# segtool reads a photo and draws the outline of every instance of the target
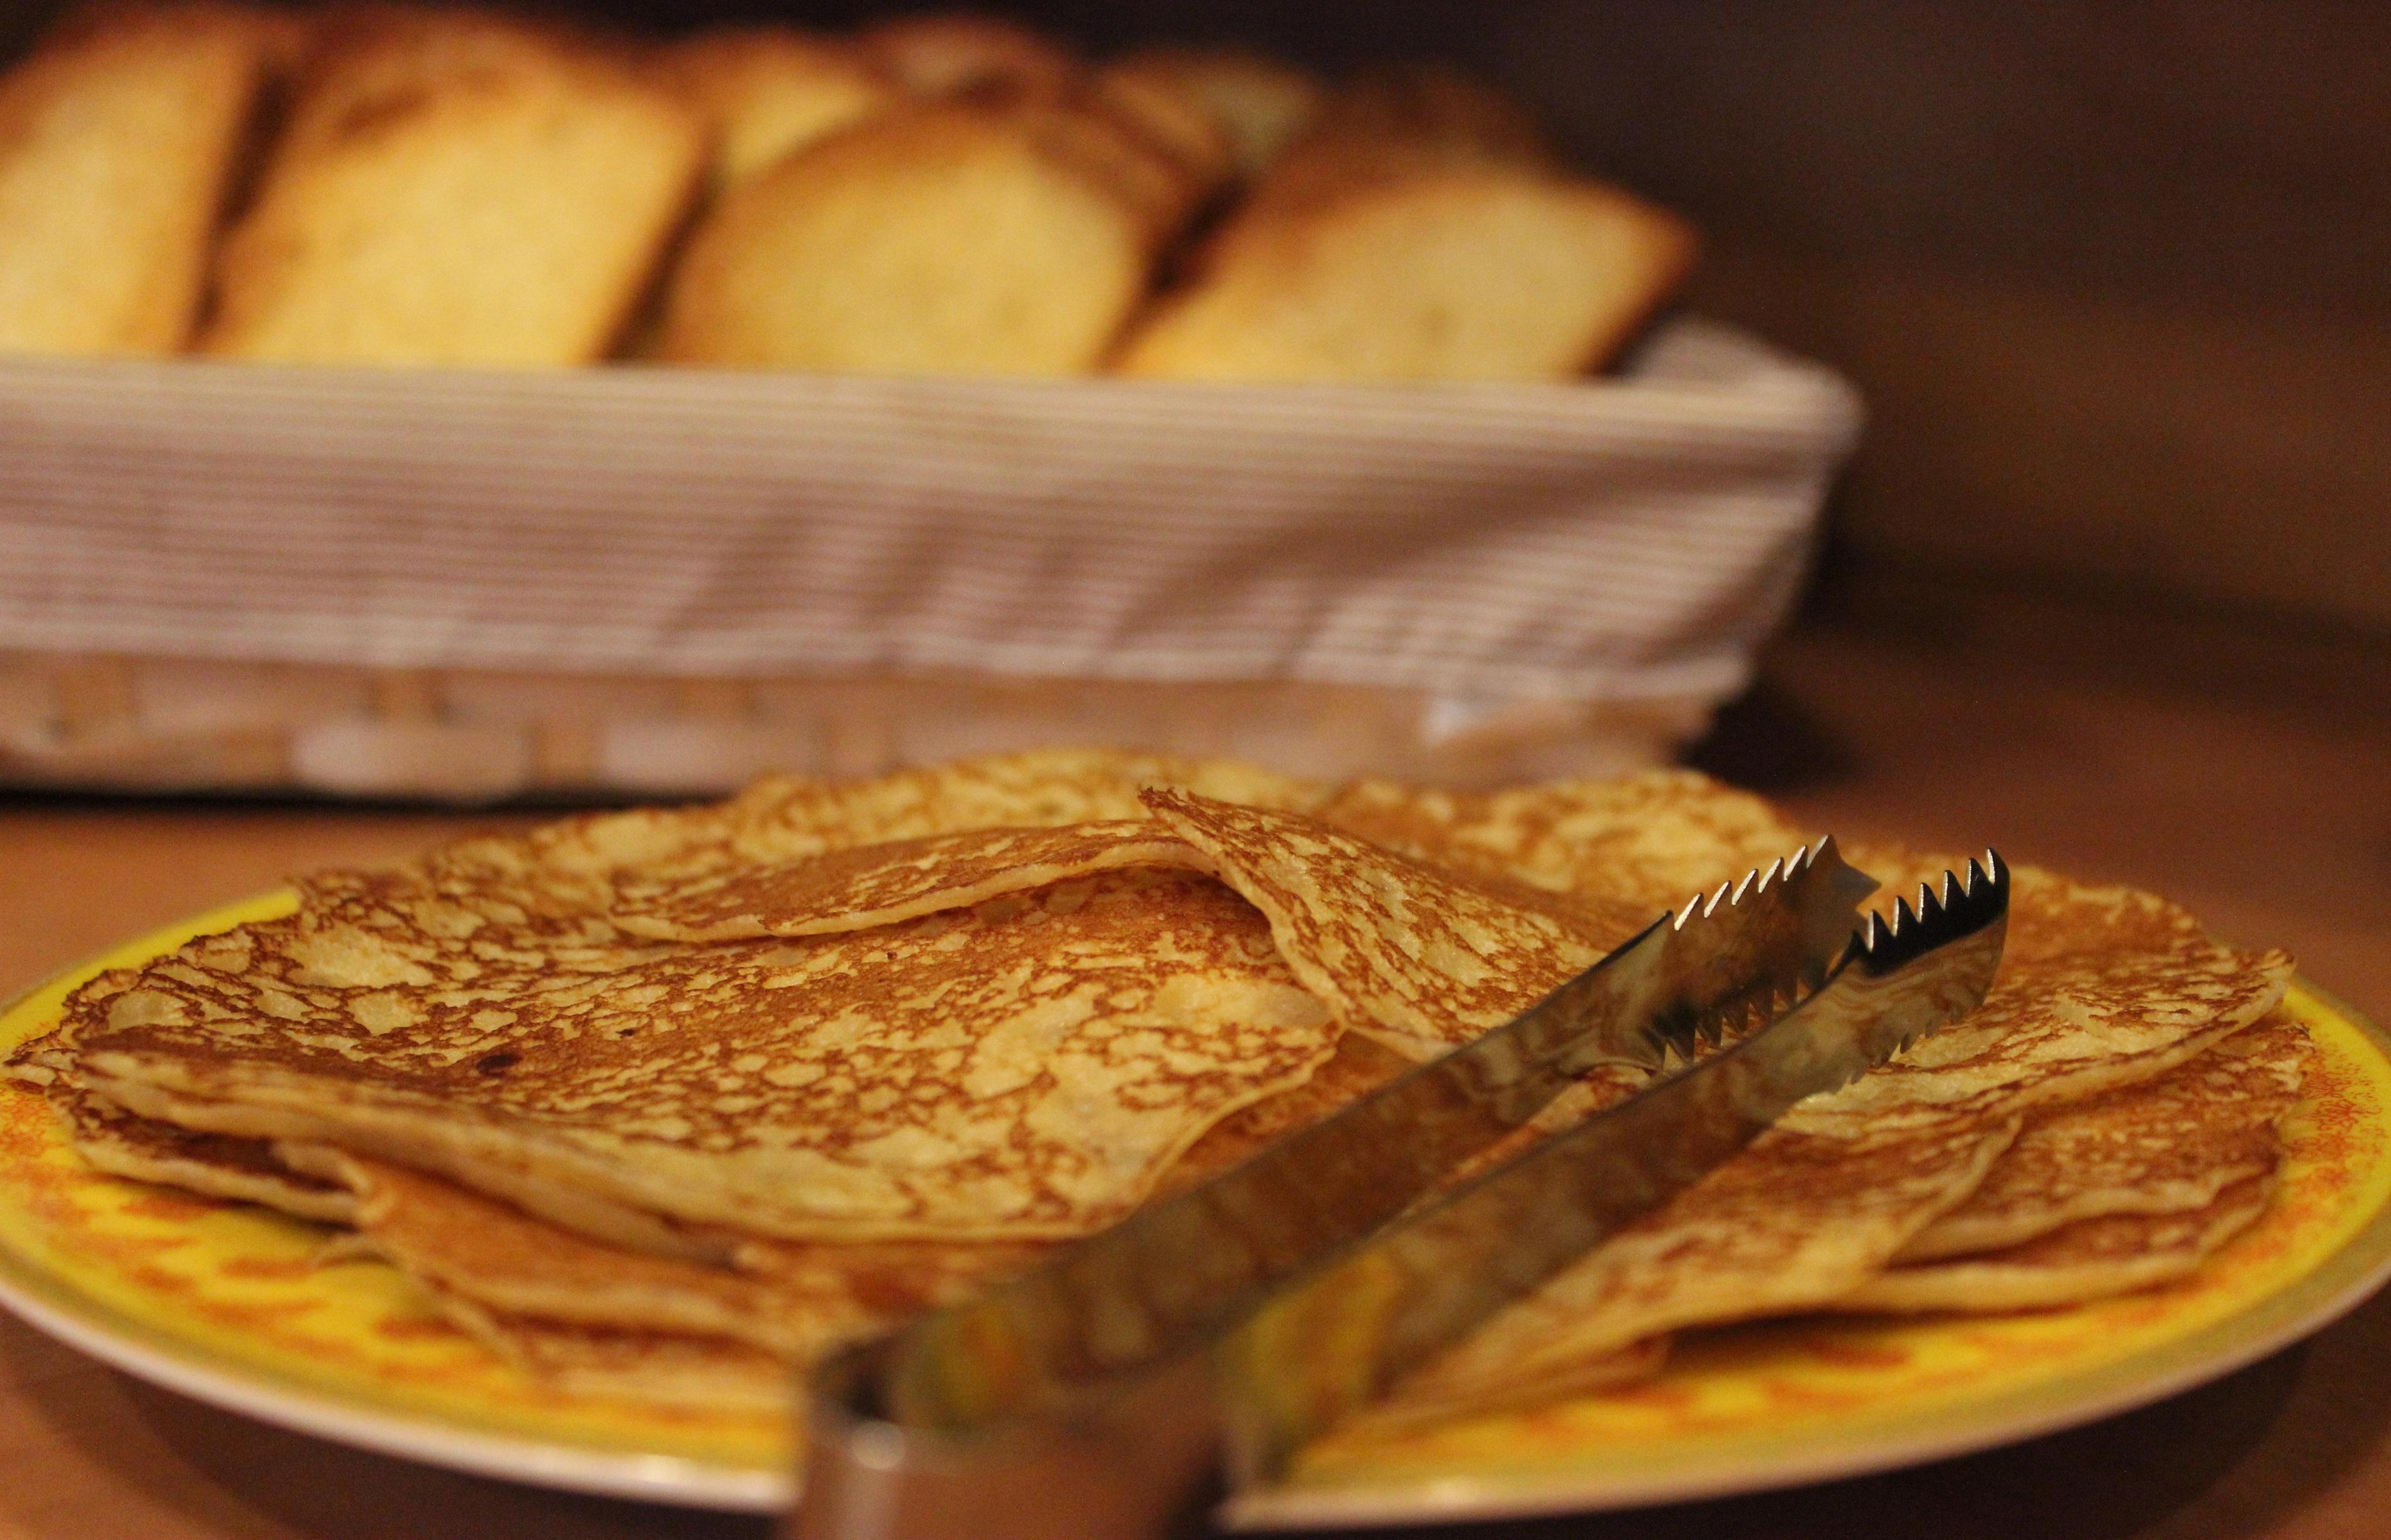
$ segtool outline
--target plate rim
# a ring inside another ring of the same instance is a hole
[[[663,1453],[609,1450],[494,1430],[464,1427],[433,1414],[390,1409],[336,1389],[292,1381],[263,1365],[232,1365],[66,1282],[6,1243],[0,1241],[0,1306],[40,1332],[119,1371],[207,1404],[298,1433],[420,1464],[555,1490],[728,1512],[776,1513],[790,1506],[796,1483],[788,1470],[734,1466]],[[258,916],[257,912],[298,895],[286,884],[206,909],[98,951],[0,999],[0,1021],[46,991],[96,975],[128,954],[155,951]]]
[[[268,1370],[226,1366],[200,1352],[184,1352],[178,1340],[52,1279],[14,1252],[0,1248],[0,1304],[38,1331],[122,1372],[189,1398],[301,1434],[420,1464],[550,1489],[726,1511],[771,1513],[788,1506],[795,1484],[785,1472],[736,1467],[660,1453],[612,1452],[498,1431],[463,1428],[431,1415],[375,1409],[336,1391],[283,1383]],[[71,1306],[42,1296],[52,1291],[72,1299]]]
[[[1230,1530],[1281,1528],[1325,1530],[1559,1517],[1751,1494],[1903,1469],[2027,1441],[2119,1415],[2229,1375],[2334,1323],[2391,1281],[2391,1203],[2385,1203],[2335,1250],[2281,1290],[2191,1333],[2084,1373],[2091,1391],[2049,1406],[2050,1386],[2024,1387],[1941,1414],[1958,1423],[1790,1454],[1759,1471],[1705,1467],[1633,1477],[1437,1476],[1412,1486],[1281,1487],[1231,1495],[1215,1515]],[[768,1514],[784,1510],[797,1495],[794,1472],[661,1453],[606,1449],[459,1424],[433,1412],[393,1410],[337,1389],[288,1381],[268,1367],[226,1362],[67,1283],[13,1248],[0,1242],[0,1306],[50,1338],[141,1380],[290,1431],[429,1466],[556,1490],[717,1511]],[[287,885],[214,907],[109,947],[0,999],[0,1020],[45,991],[97,973],[121,957],[156,951],[246,919],[295,891]],[[2295,975],[2287,991],[2350,1028],[2391,1066],[2391,1034],[2333,992]],[[2307,1301],[2297,1297],[2344,1261],[2371,1248],[2372,1254]],[[2282,1316],[2251,1334],[2245,1323],[2276,1306]],[[2154,1375],[2135,1368],[2162,1354],[2175,1361]]]

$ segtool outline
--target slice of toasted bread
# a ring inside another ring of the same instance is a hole
[[[274,146],[275,159],[283,162],[324,143],[338,144],[361,120],[390,115],[414,99],[455,88],[467,80],[554,68],[560,55],[594,47],[594,41],[562,25],[469,6],[410,3],[407,0],[340,0],[319,11],[314,45],[302,60],[297,85]]]
[[[1289,144],[1304,132],[1320,110],[1327,92],[1314,78],[1293,66],[1246,52],[1225,49],[1156,48],[1127,55],[1105,68],[1105,79],[1135,81],[1170,93],[1208,114],[1225,134],[1236,179],[1248,183],[1259,179]]]
[[[748,178],[797,149],[900,100],[900,89],[851,45],[780,25],[718,27],[668,45],[659,58],[664,76],[703,110],[717,131],[711,180],[717,191]]]
[[[1092,76],[1084,96],[1090,107],[1112,119],[1176,167],[1199,201],[1226,187],[1237,174],[1235,150],[1226,127],[1206,104],[1167,81],[1131,70],[1108,67]]]
[[[211,235],[233,179],[244,136],[288,18],[211,3],[101,8],[72,18],[0,82],[0,350],[83,354],[163,354],[179,350],[188,339],[201,291]]]
[[[969,13],[932,13],[891,19],[865,28],[854,34],[857,46],[908,90],[922,96],[948,96],[991,84],[1053,86],[1066,84],[1082,72],[1082,66],[1070,49],[1045,34],[1015,22]]]
[[[1532,380],[1562,378],[1600,365],[1629,339],[1682,278],[1697,244],[1690,229],[1675,217],[1607,185],[1507,166],[1459,164],[1352,183],[1337,192],[1273,204],[1259,199],[1220,233],[1192,284],[1166,301],[1127,339],[1117,368],[1139,376],[1231,380]]]
[[[1299,207],[1342,197],[1365,185],[1396,181],[1448,167],[1508,166],[1557,172],[1559,160],[1526,112],[1494,86],[1445,66],[1385,67],[1358,75],[1328,96],[1303,133],[1286,148],[1250,196],[1249,209],[1260,211]]]
[[[468,13],[414,13],[347,32],[311,62],[254,203],[226,239],[219,259],[216,312],[202,340],[207,352],[247,359],[469,365],[564,365],[598,359],[621,330],[687,205],[703,165],[707,135],[699,115],[605,51],[549,30]]]
[[[663,355],[677,361],[747,367],[1047,375],[1086,370],[1101,357],[1144,291],[1157,242],[1153,214],[1124,191],[1108,162],[1131,154],[1060,111],[1027,105],[1004,110],[957,100],[889,112],[822,141],[728,194],[694,231],[667,294]]]
[[[976,101],[1000,114],[1061,162],[1073,164],[1107,185],[1137,211],[1150,245],[1158,251],[1179,234],[1198,207],[1222,185],[1226,158],[1207,155],[1196,144],[1161,126],[1142,110],[1087,83],[1053,92],[980,93]]]

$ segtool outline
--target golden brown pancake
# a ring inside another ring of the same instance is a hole
[[[1474,875],[1514,881],[1587,902],[1623,906],[1638,928],[1695,892],[1707,892],[1790,854],[1810,836],[1763,800],[1693,771],[1662,770],[1610,780],[1565,781],[1483,794],[1419,790],[1375,781],[1354,782],[1315,809],[1324,820],[1378,845]]]
[[[1278,1139],[1321,1119],[1414,1068],[1412,1060],[1358,1033],[1349,1033],[1339,1040],[1335,1053],[1302,1084],[1239,1109],[1212,1127],[1165,1175],[1154,1197],[1168,1197],[1230,1170],[1254,1157]]]
[[[441,1178],[324,1146],[283,1145],[278,1151],[294,1171],[319,1172],[356,1197],[351,1211],[364,1247],[343,1249],[340,1261],[368,1254],[402,1268],[455,1319],[538,1373],[568,1368],[579,1379],[602,1362],[620,1391],[640,1343],[653,1338],[675,1381],[688,1378],[691,1363],[716,1374],[740,1356],[680,1345],[681,1338],[722,1339],[774,1355],[790,1372],[841,1340],[887,1327],[1032,1263],[1044,1249],[1040,1244],[912,1242],[828,1244],[785,1242],[733,1234],[721,1237],[730,1266],[654,1256],[600,1243]],[[1171,1168],[1165,1188],[1179,1190],[1238,1163],[1286,1131],[1313,1120],[1409,1066],[1398,1056],[1354,1038],[1305,1086],[1230,1116]],[[219,1140],[220,1145],[246,1145],[264,1155],[263,1142]]]
[[[1793,1115],[1797,1123],[1826,1123],[1852,1132],[1881,1132],[1911,1119],[1962,1113],[2011,1116],[2152,1079],[2268,1015],[2281,999],[2294,966],[2283,952],[2245,953],[2214,941],[2182,909],[2134,889],[2080,884],[2037,867],[2014,868],[2011,905],[2000,977],[1982,1008],[1831,1098],[1806,1104]],[[1878,862],[1888,881],[1880,906],[1914,888],[1915,873]],[[1940,873],[1950,864],[1938,859],[1926,869]]]
[[[2200,1209],[2168,1213],[2115,1213],[2068,1224],[2012,1248],[1935,1262],[1889,1267],[1833,1303],[1839,1311],[1896,1313],[1943,1311],[1977,1314],[2063,1305],[2147,1288],[2183,1276],[2265,1212],[2274,1183],[2271,1172],[2233,1182]]]
[[[1279,950],[1304,984],[1334,1007],[1351,1028],[1415,1060],[1434,1057],[1510,1019],[1595,962],[1633,929],[1519,904],[1470,878],[1386,849],[1303,814],[1239,806],[1158,788],[1144,795],[1145,803],[1164,824],[1211,860],[1221,878],[1267,916]]]
[[[1175,1158],[1222,1116],[1305,1080],[1335,1046],[1328,1013],[1286,972],[1258,913],[1219,884],[1190,874],[1114,872],[869,932],[690,947],[630,942],[600,920],[522,914],[498,899],[476,907],[400,877],[321,896],[295,915],[192,942],[108,1002],[70,1004],[78,1063],[93,1089],[124,1107],[205,1132],[325,1143],[451,1176],[574,1225],[573,1197],[793,1238],[1028,1238],[1081,1233],[1133,1207]]]
[[[1159,784],[1257,806],[1307,808],[1325,797],[1325,789],[1234,762],[1088,749],[1060,749],[984,757],[846,783],[769,775],[721,803],[581,815],[519,835],[460,839],[430,852],[412,867],[424,884],[465,897],[502,895],[530,914],[603,915],[622,903],[622,886],[649,897],[704,880],[808,861],[835,852],[949,835],[1143,820],[1140,790]]]
[[[672,1402],[716,1391],[743,1404],[839,1342],[885,1328],[1034,1262],[1040,1245],[912,1243],[816,1244],[740,1238],[730,1267],[650,1256],[590,1240],[449,1182],[324,1147],[278,1146],[294,1168],[336,1177],[358,1197],[354,1215],[363,1247],[343,1249],[337,1260],[374,1256],[402,1268],[448,1317],[528,1370],[562,1387]],[[1164,1180],[1166,1195],[1218,1173],[1410,1067],[1406,1060],[1361,1038],[1351,1038],[1306,1085],[1232,1115],[1192,1148]],[[1530,1402],[1614,1387],[1657,1373],[1668,1344],[1660,1338],[1511,1390]],[[1415,1398],[1393,1403],[1372,1416],[1408,1422],[1492,1408]],[[756,1361],[757,1352],[771,1355],[771,1373]]]
[[[778,1241],[734,1234],[721,1237],[729,1266],[658,1257],[597,1242],[438,1177],[321,1146],[283,1145],[278,1151],[297,1171],[319,1172],[356,1197],[351,1211],[366,1253],[399,1266],[477,1335],[502,1339],[507,1353],[532,1367],[579,1365],[598,1352],[620,1372],[643,1334],[655,1336],[670,1357],[673,1338],[723,1338],[768,1352],[795,1368],[839,1341],[889,1326],[1032,1263],[1044,1249],[1039,1244],[913,1242],[825,1244]],[[1311,1082],[1225,1119],[1177,1163],[1164,1181],[1167,1192],[1183,1189],[1246,1159],[1278,1135],[1326,1114],[1409,1065],[1362,1039],[1351,1039]]]
[[[1143,795],[1154,817],[1037,828],[958,831],[659,883],[617,882],[611,915],[638,935],[685,941],[823,934],[891,923],[1092,872],[1144,865],[1214,871],[1269,917],[1278,948],[1308,987],[1336,1006],[1351,1026],[1415,1057],[1432,1056],[1513,1016],[1649,919],[1640,909],[1609,912],[1497,876],[1467,876],[1389,851],[1298,812],[1247,807],[1158,787]]]
[[[177,1187],[209,1197],[257,1203],[304,1219],[344,1224],[353,1218],[354,1203],[345,1187],[290,1171],[274,1156],[267,1142],[198,1132],[134,1114],[90,1093],[76,1067],[71,1029],[65,1025],[18,1048],[0,1071],[40,1091],[58,1112],[78,1154],[89,1164],[110,1174]],[[139,970],[116,968],[85,982],[77,994],[95,1012],[140,981]]]
[[[1572,1374],[1651,1336],[1687,1327],[1809,1310],[1840,1299],[1875,1274],[1918,1227],[1965,1197],[2013,1136],[2014,1123],[1960,1118],[1873,1140],[1774,1132],[1669,1204],[1591,1251],[1411,1378],[1401,1393],[1444,1404],[1508,1404],[1523,1382],[1567,1383]]]
[[[699,941],[829,934],[892,924],[1093,873],[1140,866],[1206,870],[1207,860],[1162,827],[1148,821],[1114,820],[1050,827],[958,831],[754,865],[669,883],[619,883],[610,916],[633,934],[660,939]]]
[[[2276,1125],[2297,1102],[2305,1068],[2313,1053],[2303,1027],[2279,1013],[2148,1082],[2030,1114],[2020,1136],[1969,1200],[1919,1233],[1894,1260],[1906,1264],[2000,1249],[2077,1222],[2117,1213],[2169,1214],[2204,1209],[2229,1185],[2273,1171],[2281,1150]]]
[[[58,1084],[46,1092],[51,1103],[65,1115],[75,1152],[95,1168],[120,1176],[174,1186],[213,1197],[256,1203],[301,1218],[341,1225],[355,1223],[355,1203],[346,1187],[295,1171],[278,1159],[265,1141],[200,1132],[132,1114],[79,1089]]]
[[[647,1255],[593,1241],[452,1183],[330,1147],[282,1145],[292,1166],[336,1178],[356,1195],[355,1225],[371,1249],[424,1284],[509,1320],[734,1339],[794,1364],[804,1363],[836,1342],[893,1324],[1027,1264],[1040,1251],[1034,1244],[914,1242],[810,1245],[733,1236],[730,1267]]]
[[[767,1286],[730,1269],[631,1251],[588,1239],[457,1184],[400,1166],[347,1154],[330,1146],[283,1145],[278,1153],[291,1167],[338,1181],[355,1197],[354,1224],[369,1249],[429,1288],[447,1291],[493,1313],[566,1323],[730,1338],[786,1357],[800,1350],[795,1334],[810,1330],[817,1323],[785,1317]],[[821,1329],[834,1332],[841,1320],[821,1321]]]
[[[433,856],[431,865],[483,882],[510,875],[534,877],[544,890],[562,896],[579,889],[591,907],[603,908],[617,875],[661,883],[738,868],[808,859],[833,851],[971,830],[1053,826],[1145,817],[1137,794],[1148,785],[1174,786],[1223,800],[1260,806],[1307,808],[1326,794],[1320,788],[1242,764],[1088,749],[1063,749],[986,757],[848,783],[768,776],[724,802],[697,808],[637,809],[567,820],[523,836],[459,842]]]
[[[504,1359],[564,1393],[769,1415],[786,1415],[793,1400],[790,1371],[784,1360],[736,1339],[641,1329],[578,1325],[496,1312],[448,1289],[419,1280],[419,1287],[443,1315]]]
[[[1665,1368],[1674,1340],[1664,1334],[1635,1342],[1609,1354],[1575,1363],[1545,1373],[1523,1376],[1498,1383],[1473,1383],[1460,1395],[1445,1394],[1452,1388],[1422,1375],[1402,1383],[1386,1398],[1337,1425],[1331,1438],[1367,1437],[1374,1433],[1398,1431],[1426,1424],[1532,1407],[1610,1391],[1650,1379]]]

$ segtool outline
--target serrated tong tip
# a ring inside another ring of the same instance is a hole
[[[1712,918],[1722,905],[1731,906],[1742,903],[1749,897],[1764,894],[1773,886],[1796,879],[1824,858],[1840,859],[1831,835],[1798,848],[1788,856],[1774,861],[1765,867],[1749,870],[1741,879],[1724,881],[1717,889],[1706,893],[1699,891],[1673,911],[1672,923],[1680,931],[1692,920]]]
[[[1722,977],[1686,991],[1706,1002],[1702,1008],[1669,1013],[1652,1022],[1652,1055],[1631,1060],[1650,1070],[1694,1061],[1704,1045],[1713,1046],[1771,1019],[1820,986],[1848,948],[1859,901],[1877,886],[1874,879],[1844,863],[1831,836],[1807,843],[1712,890],[1695,893],[1663,917],[1664,933],[1679,959],[1699,959],[1692,966],[1735,978],[1730,988]]]
[[[1854,938],[1855,946],[1880,966],[1895,964],[2005,918],[2010,888],[2010,871],[1996,850],[1988,848],[1981,859],[1971,858],[1963,874],[1945,869],[1939,892],[1933,884],[1921,882],[1915,901],[1896,898],[1890,914],[1871,913],[1862,933]]]

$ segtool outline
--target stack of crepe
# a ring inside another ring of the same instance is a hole
[[[1671,906],[1790,852],[1805,836],[1763,802],[1685,771],[1462,796],[1364,782],[1330,789],[1234,766],[1078,751],[1013,757],[843,784],[770,779],[716,807],[601,815],[443,848],[400,869],[312,877],[289,917],[242,925],[88,984],[8,1068],[46,1091],[95,1166],[343,1226],[336,1250],[383,1257],[490,1346],[563,1388],[781,1405],[792,1365],[1026,1264],[1512,1016]],[[1657,1369],[1672,1332],[1756,1316],[1816,1311],[1983,1311],[2060,1304],[2180,1276],[2263,1210],[2307,1044],[2278,1006],[2291,962],[2226,948],[2164,899],[2019,867],[2002,973],[1982,1010],[1842,1092],[1812,1100],[1710,1178],[1574,1264],[1411,1379],[1376,1417],[1444,1417],[1582,1392]],[[1899,893],[1947,863],[1880,848],[1851,852]],[[1566,1095],[1548,1124],[1626,1094],[1635,1075],[1613,1068]]]

